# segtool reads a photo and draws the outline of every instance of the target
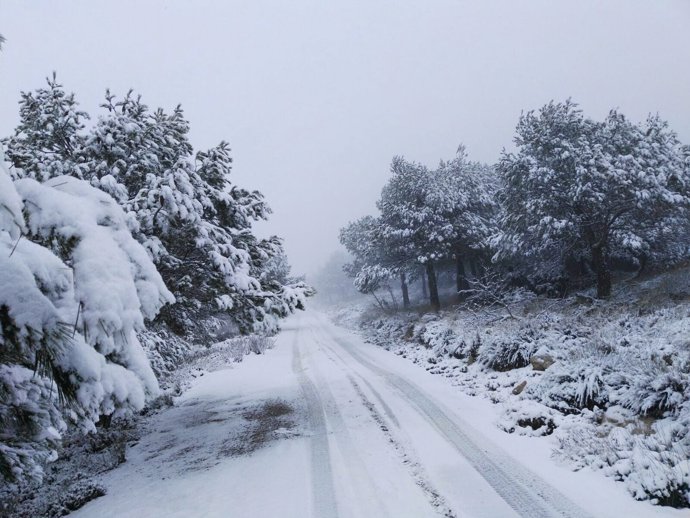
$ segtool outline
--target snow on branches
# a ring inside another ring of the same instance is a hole
[[[605,298],[611,291],[611,257],[627,255],[644,261],[650,253],[663,254],[674,231],[683,227],[690,198],[688,170],[684,165],[683,149],[676,136],[659,117],[650,117],[643,125],[633,124],[614,109],[602,123],[585,118],[572,101],[561,103],[549,103],[536,113],[531,111],[521,117],[517,127],[517,153],[504,153],[497,166],[505,184],[500,199],[503,210],[500,234],[495,238],[498,258],[518,254],[563,263],[569,258],[589,260],[597,277],[597,295]]]
[[[70,417],[85,428],[92,428],[100,416],[142,408],[147,398],[158,393],[158,384],[135,333],[144,329],[144,319],[154,317],[163,305],[174,301],[143,247],[132,237],[127,227],[125,213],[110,196],[73,177],[55,177],[43,184],[29,178],[12,182],[3,164],[0,174],[4,214],[0,222],[0,393],[0,419],[3,440],[0,446],[0,470],[8,479],[40,475],[40,462],[47,459],[65,425],[60,403],[68,403]]]
[[[462,146],[453,160],[440,163],[438,168],[434,170],[396,156],[391,165],[391,177],[383,189],[377,204],[380,213],[379,217],[366,216],[342,229],[340,240],[356,259],[348,268],[357,288],[364,293],[373,293],[394,276],[400,276],[403,295],[407,307],[407,280],[416,277],[423,267],[428,280],[431,304],[438,308],[440,304],[436,282],[435,264],[452,259],[457,265],[458,291],[466,288],[464,265],[467,260],[476,260],[485,254],[494,223],[495,203],[491,194],[496,190],[492,167],[469,161]]]
[[[232,161],[228,144],[224,142],[213,148],[195,153],[188,137],[189,125],[180,106],[169,112],[160,109],[152,110],[132,91],[120,99],[108,91],[99,116],[93,128],[83,132],[84,113],[78,111],[72,94],[67,95],[53,77],[47,87],[22,96],[21,122],[14,136],[7,140],[10,157],[18,168],[27,163],[31,169],[15,173],[24,177],[47,180],[63,173],[82,178],[113,197],[127,214],[127,225],[137,240],[144,245],[165,282],[174,292],[176,303],[165,307],[157,319],[179,334],[201,342],[209,337],[203,321],[220,312],[228,314],[244,332],[255,330],[257,321],[265,321],[263,311],[275,311],[280,304],[264,303],[282,296],[284,287],[262,282],[263,267],[284,251],[278,238],[260,239],[253,235],[252,224],[269,216],[270,209],[259,192],[242,189],[230,182]],[[70,131],[68,140],[61,132],[64,126]],[[277,328],[272,324],[263,330],[272,331]]]

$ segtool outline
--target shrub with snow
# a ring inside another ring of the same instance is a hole
[[[564,413],[574,413],[586,408],[591,410],[595,407],[604,408],[608,401],[607,385],[604,379],[605,373],[605,368],[595,363],[590,359],[574,365],[561,363],[555,365],[546,371],[540,382],[529,389],[528,393],[538,401],[549,407],[556,409]]]
[[[485,343],[479,350],[478,362],[482,365],[496,371],[506,371],[524,367],[528,365],[531,357],[537,349],[532,329],[513,336],[499,336],[492,340]]]
[[[537,436],[548,435],[552,434],[556,427],[557,418],[554,411],[532,400],[526,399],[522,399],[514,404],[509,406],[504,413],[499,425],[503,430],[509,433],[517,433],[521,435]]]
[[[657,418],[661,418],[667,415],[678,415],[682,405],[690,399],[690,369],[681,369],[677,367],[659,364],[652,364],[651,370],[642,374],[634,380],[631,387],[624,394],[621,399],[621,404],[632,410],[637,414]]]

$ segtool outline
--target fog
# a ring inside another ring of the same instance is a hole
[[[313,273],[338,246],[338,229],[350,220],[375,210],[375,200],[387,178],[389,162],[396,153],[431,165],[453,156],[460,142],[466,145],[471,158],[493,163],[504,147],[509,147],[520,111],[536,108],[552,99],[574,98],[589,116],[601,117],[614,106],[636,121],[658,111],[685,142],[690,143],[690,5],[688,1],[540,1],[412,1],[350,0],[346,2],[190,1],[0,1],[0,33],[8,39],[0,56],[0,136],[9,135],[18,121],[17,104],[20,91],[39,88],[54,69],[65,88],[76,93],[83,109],[94,114],[107,86],[120,95],[133,87],[151,107],[172,108],[181,102],[191,123],[193,145],[204,149],[226,139],[233,149],[235,183],[263,191],[274,211],[271,221],[260,226],[260,233],[281,235],[296,273]]]

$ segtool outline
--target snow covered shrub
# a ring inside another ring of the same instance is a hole
[[[234,347],[241,351],[241,355],[244,356],[252,353],[255,354],[264,354],[269,349],[273,348],[274,344],[273,340],[268,337],[260,335],[251,335],[234,338],[228,341],[234,344]]]
[[[558,455],[571,461],[579,468],[587,466],[603,470],[605,474],[625,483],[629,492],[638,500],[654,500],[657,504],[675,507],[690,507],[690,441],[687,425],[676,421],[666,420],[655,423],[648,434],[640,434],[633,423],[623,426],[597,426],[592,423],[582,423],[557,434],[559,442]]]
[[[462,339],[459,343],[455,344],[455,347],[449,352],[449,356],[458,360],[464,359],[465,355],[465,351],[467,348],[467,343]]]
[[[499,424],[502,429],[509,433],[517,433],[521,435],[537,436],[548,435],[552,434],[556,427],[554,411],[543,405],[528,399],[522,399],[510,403],[503,416]]]
[[[545,405],[565,413],[575,413],[586,408],[591,410],[595,407],[605,408],[609,399],[607,384],[605,379],[607,368],[597,363],[591,358],[574,364],[558,363],[546,370],[539,383],[530,387],[527,392],[538,401]]]
[[[176,369],[195,353],[197,347],[192,346],[189,342],[166,329],[162,325],[158,328],[152,329],[148,329],[138,334],[139,339],[151,364],[152,369],[159,380],[170,375]]]
[[[245,337],[248,344],[248,349],[251,353],[258,354],[264,354],[266,351],[274,346],[274,343],[271,339],[264,336],[256,335]]]
[[[531,357],[537,349],[537,345],[534,339],[534,335],[533,330],[529,329],[515,336],[500,336],[491,341],[484,344],[479,351],[478,360],[480,364],[491,369],[501,372],[524,367],[528,365]]]
[[[147,397],[157,394],[158,384],[135,333],[144,329],[144,319],[154,317],[162,305],[174,301],[143,247],[132,238],[125,214],[110,196],[73,177],[55,177],[43,184],[28,178],[12,182],[0,155],[0,472],[7,479],[18,479],[40,476],[42,462],[55,457],[54,448],[65,426],[64,414],[85,429],[92,429],[100,416],[141,409]]]
[[[432,349],[438,354],[445,354],[454,349],[457,338],[453,330],[449,327],[447,323],[440,321],[430,322],[425,326],[420,335],[420,341],[428,348]]]
[[[667,415],[676,415],[679,411],[682,404],[690,399],[690,386],[689,373],[673,366],[656,364],[651,372],[642,373],[634,380],[632,385],[624,394],[621,399],[621,405],[632,410],[637,414],[657,418],[661,418]]]
[[[61,496],[59,502],[54,502],[47,511],[47,518],[56,518],[65,516],[76,510],[81,508],[89,502],[106,494],[106,488],[102,484],[91,481],[79,481],[72,486],[65,494]]]
[[[609,345],[609,341],[614,338],[603,332],[599,332],[594,336],[585,337],[579,336],[580,332],[568,331],[556,334],[561,339],[560,351],[554,350],[557,361],[545,370],[538,383],[529,387],[527,393],[533,398],[545,405],[567,414],[578,413],[584,409],[606,408],[612,396],[611,391],[617,391],[625,382],[625,377],[620,375],[620,369],[630,367],[623,361],[619,350]]]
[[[475,337],[472,341],[467,351],[468,364],[472,364],[477,361],[482,345],[482,340],[478,332]]]
[[[217,343],[210,347],[197,349],[193,356],[195,363],[200,363],[200,360],[205,359],[201,363],[205,364],[207,368],[215,368],[219,365],[223,365],[229,361],[240,363],[248,354],[265,354],[266,351],[274,347],[275,343],[273,339],[264,335],[246,335],[227,339]]]

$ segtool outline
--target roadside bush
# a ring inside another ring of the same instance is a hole
[[[591,360],[584,360],[575,364],[556,364],[546,371],[538,384],[534,385],[528,389],[529,394],[542,404],[560,411],[565,414],[579,413],[583,409],[605,408],[609,400],[608,387],[605,378],[609,368],[596,363]]]
[[[245,340],[248,353],[260,354],[264,354],[267,350],[273,348],[275,342],[270,338],[264,336],[256,335],[252,335],[241,338]]]
[[[431,322],[426,325],[420,335],[420,340],[425,347],[432,349],[438,354],[446,354],[453,351],[456,347],[457,337],[452,329],[446,323],[440,322]]]
[[[216,346],[227,353],[235,362],[240,362],[247,354],[263,354],[269,349],[273,348],[274,344],[274,340],[266,336],[258,335],[243,336],[235,337],[220,343]]]
[[[50,506],[46,513],[49,518],[56,518],[65,516],[76,510],[81,508],[89,502],[106,494],[106,489],[102,484],[91,481],[78,481],[64,494],[60,497],[59,501]]]
[[[653,425],[654,433],[647,435],[633,433],[633,424],[624,427],[616,426],[601,427],[591,423],[575,426],[558,435],[559,445],[557,455],[566,459],[579,468],[589,466],[595,469],[602,469],[605,474],[625,483],[630,493],[638,500],[652,500],[655,504],[681,508],[690,507],[690,438],[687,433],[687,425],[683,426],[676,421],[664,420]]]
[[[688,373],[676,368],[659,366],[651,372],[641,375],[621,398],[621,405],[640,415],[661,418],[667,415],[677,415],[682,404],[690,398],[690,382]]]
[[[533,338],[529,336],[523,335],[515,338],[505,337],[500,337],[492,341],[485,344],[479,351],[478,360],[481,365],[496,371],[503,372],[527,366],[529,364],[531,356],[536,352],[537,346]]]
[[[149,329],[143,332],[139,333],[138,337],[142,345],[151,364],[153,370],[159,380],[168,376],[186,361],[199,347],[193,345],[181,337],[173,333],[162,327],[156,329]]]
[[[551,435],[557,427],[554,411],[534,401],[527,399],[523,399],[508,405],[498,425],[505,431],[509,433],[516,433],[520,435],[537,436]]]

